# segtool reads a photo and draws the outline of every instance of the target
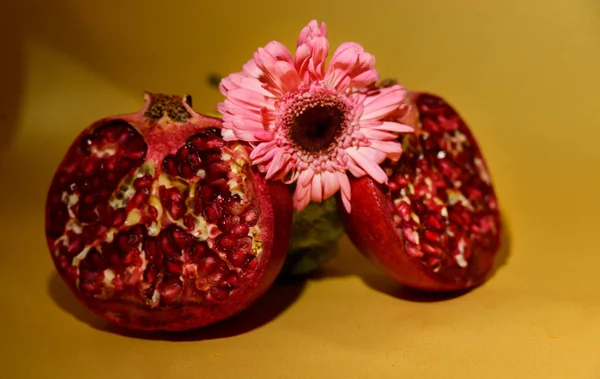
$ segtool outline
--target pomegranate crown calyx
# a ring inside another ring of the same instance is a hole
[[[192,100],[190,95],[181,96],[150,93],[146,92],[145,95],[147,106],[144,112],[144,117],[152,120],[157,121],[166,116],[171,120],[178,123],[186,123],[192,116],[189,111]]]

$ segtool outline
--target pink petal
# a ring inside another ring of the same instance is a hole
[[[410,126],[394,122],[384,121],[381,125],[375,126],[371,128],[383,131],[389,131],[393,132],[402,133],[406,132],[407,133],[414,132],[414,128]],[[362,123],[361,121],[361,125],[362,127]]]
[[[340,188],[340,184],[337,177],[336,172],[328,171],[323,171],[321,174],[321,179],[323,186],[323,200],[327,199],[334,195]]]
[[[275,154],[279,151],[277,148],[277,141],[272,141],[258,144],[252,151],[250,155],[250,158],[254,163],[259,164],[263,163],[272,159]]]
[[[335,173],[340,186],[341,192],[346,195],[349,199],[350,198],[351,190],[348,175],[344,172],[336,171]]]
[[[318,173],[313,176],[311,193],[311,200],[317,202],[322,202],[323,197],[322,188],[321,175],[322,174]]]
[[[306,193],[302,196],[298,195],[298,189],[297,187],[296,192],[294,195],[294,208],[295,208],[297,212],[300,212],[307,207],[310,202],[310,191],[306,191]]]
[[[236,129],[231,129],[236,138],[234,138],[240,140],[245,141],[249,141],[249,142],[253,141],[257,141],[256,140],[254,136],[254,133],[251,131]],[[229,141],[234,139],[227,139]],[[225,128],[225,123],[224,126]]]
[[[282,85],[282,89],[286,92],[292,92],[296,90],[301,83],[301,79],[299,75],[294,66],[290,63],[282,61],[278,61],[276,64],[277,73],[281,81]]]
[[[327,37],[327,30],[326,25],[323,21],[320,26],[316,20],[311,20],[308,25],[303,28],[300,33],[297,42],[297,46],[300,46],[307,42],[310,38],[315,36],[322,37]]]
[[[350,201],[351,197],[351,192],[349,180],[347,174],[344,172],[336,171],[336,175],[340,184],[342,202],[347,212],[350,213],[351,209],[351,205]]]
[[[362,116],[360,118],[361,120],[378,119],[382,118],[400,106],[404,98],[405,91],[400,85],[387,88],[383,88],[373,95],[368,97],[363,104],[364,108]]]
[[[375,158],[371,156],[365,156],[361,150],[354,147],[350,147],[345,150],[348,155],[368,174],[375,180],[380,183],[386,183],[388,178],[382,168],[376,163],[371,159]]]
[[[271,56],[275,58],[275,60],[280,61],[284,61],[288,63],[293,64],[293,59],[291,54],[287,47],[277,41],[271,41],[265,46],[265,50],[269,52]]]
[[[254,54],[254,59],[257,65],[262,71],[264,75],[264,79],[267,85],[267,89],[272,93],[281,96],[284,92],[283,85],[277,71],[277,59],[271,55],[269,51],[264,48],[259,48]]]
[[[363,72],[355,76],[351,74],[352,78],[350,86],[356,88],[364,88],[369,86],[375,83],[379,80],[379,75],[377,71],[373,69],[368,70]]]
[[[268,169],[266,175],[266,179],[268,180],[272,178],[278,173],[280,169],[286,165],[287,161],[287,157],[280,151],[278,151],[278,154],[276,154],[268,165]]]
[[[395,140],[399,137],[397,136],[399,135],[388,132],[377,130],[373,128],[361,128],[360,131],[363,135],[373,142],[372,140]]]
[[[371,145],[370,147],[381,151],[386,154],[388,158],[394,161],[398,160],[401,156],[403,151],[401,143],[394,141],[371,141]]]
[[[324,73],[325,61],[328,54],[329,45],[326,33],[326,27],[323,22],[320,28],[317,22],[313,20],[301,31],[297,43],[297,47],[295,61],[295,67],[301,78],[307,85],[310,80],[322,80]]]
[[[240,116],[240,117],[262,123],[263,119],[262,112],[256,109],[249,109],[245,107],[234,104],[228,100],[223,103],[218,105],[218,109],[220,113],[224,115],[226,114]]]
[[[350,172],[353,176],[358,178],[363,176],[367,174],[366,173],[361,167],[360,168],[354,160],[350,159],[349,159],[347,163],[347,167]]]
[[[368,157],[371,162],[378,165],[380,164],[386,159],[387,155],[384,151],[374,148],[373,148],[371,144],[370,146],[362,146],[358,148],[358,150],[364,157]],[[376,142],[378,141],[373,141]]]
[[[226,141],[230,141],[237,140],[237,137],[236,137],[231,129],[222,129],[221,133],[224,140]]]
[[[231,90],[237,88],[243,88],[255,91],[267,97],[274,97],[274,95],[266,89],[265,90],[264,85],[258,78],[248,76],[240,73],[232,74],[226,79],[222,80],[222,84],[227,87]]]
[[[221,102],[217,104],[217,110],[221,115],[225,115],[223,114],[227,113],[226,102]]]
[[[232,119],[233,128],[238,130],[256,132],[265,130],[262,123],[248,119],[242,116],[235,115]]]
[[[258,67],[254,59],[251,59],[243,65],[242,72],[248,76],[256,78],[259,78],[263,75],[263,71]]]
[[[275,132],[274,132],[270,130],[261,130],[259,131],[255,131],[254,133],[254,137],[255,137],[257,141],[272,141],[275,137]]]
[[[348,76],[358,59],[359,54],[362,49],[357,43],[344,43],[338,47],[333,56],[326,71],[324,83],[326,87],[337,89],[339,91],[344,91],[350,83],[351,79]]]
[[[270,105],[263,95],[257,92],[245,89],[239,88],[229,91],[227,96],[230,101],[234,104],[251,109],[255,109],[259,110],[264,107],[268,107]]]
[[[309,168],[310,169],[304,170],[299,174],[297,186],[300,187],[305,187],[309,186],[312,182],[312,179],[315,174],[313,170]]]

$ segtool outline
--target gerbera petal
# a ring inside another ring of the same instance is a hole
[[[301,187],[305,187],[309,186],[312,182],[312,179],[315,173],[312,169],[306,169],[308,170],[303,170],[300,174],[298,178],[298,186]]]
[[[277,73],[281,81],[283,90],[287,92],[291,92],[296,90],[301,83],[301,79],[298,73],[292,64],[287,62],[282,61],[278,61],[276,64]]]
[[[362,128],[361,127],[360,132],[361,133],[370,140],[396,140],[398,137],[398,135],[389,132],[377,130],[373,128]]]
[[[310,202],[311,197],[310,196],[310,191],[308,190],[301,196],[297,193],[299,193],[299,188],[296,188],[296,191],[293,198],[294,206],[297,212],[301,212]]]
[[[334,54],[325,73],[324,84],[330,88],[334,88],[339,91],[344,91],[349,85],[351,80],[348,76],[351,71],[354,67],[362,50],[361,46],[355,43],[346,43],[341,45]]]
[[[251,59],[245,63],[242,68],[242,73],[246,74],[246,75],[251,77],[258,78],[257,79],[261,77],[263,73],[262,71],[257,65],[254,59]]]
[[[277,41],[271,41],[265,46],[265,50],[268,51],[273,58],[278,61],[284,61],[293,64],[293,58],[289,50],[284,45]]]
[[[340,186],[341,192],[349,197],[350,197],[351,190],[348,175],[344,172],[336,171],[335,173]]]
[[[323,187],[323,200],[327,199],[334,195],[340,188],[340,184],[337,177],[336,172],[328,171],[323,171],[321,174],[321,179]]]
[[[368,174],[375,180],[380,183],[383,183],[387,182],[387,177],[384,171],[378,164],[373,161],[371,156],[365,156],[360,148],[351,147],[346,149],[346,153]]]
[[[401,156],[403,151],[401,143],[394,141],[371,141],[370,147],[381,151],[385,153],[388,158],[394,161],[398,160]]]
[[[224,103],[220,103],[217,108],[221,114],[225,116],[227,115],[231,116],[232,115],[239,116],[243,118],[258,122],[263,122],[263,118],[261,110],[253,109],[245,108],[247,107],[237,105],[228,100],[227,99]]]
[[[361,120],[376,119],[382,118],[399,107],[404,99],[405,91],[400,85],[382,89],[372,96],[368,96],[363,104],[364,108],[363,112],[360,118]]]
[[[282,155],[282,151],[278,150],[276,154],[273,157],[271,161],[268,165],[266,176],[266,180],[272,179],[275,175],[279,173],[279,170],[286,165],[287,161],[287,155],[283,154]]]
[[[347,167],[350,172],[353,176],[358,178],[366,175],[366,173],[354,160],[350,159],[347,163]]]
[[[400,133],[407,133],[414,132],[414,128],[408,125],[397,123],[395,122],[385,121],[381,123],[381,125],[374,126],[371,128],[378,130],[384,131],[388,131]],[[362,123],[361,121],[361,125],[362,127]]]
[[[245,118],[246,117],[236,115],[232,118],[232,122],[233,128],[238,130],[256,132],[264,130],[262,123],[252,120]]]
[[[303,28],[299,34],[297,42],[297,46],[301,46],[313,37],[327,37],[327,30],[326,25],[323,21],[320,26],[316,20],[311,20],[308,25]]]
[[[297,47],[295,61],[295,67],[305,84],[309,84],[310,80],[323,80],[324,72],[325,63],[328,53],[329,44],[327,39],[326,30],[326,25],[322,22],[320,27],[316,20],[312,20],[300,33],[297,43]]]
[[[311,187],[311,200],[315,202],[322,202],[323,198],[321,175],[322,174],[318,173],[313,176]]]
[[[229,91],[227,97],[232,103],[246,108],[259,110],[264,107],[268,107],[270,104],[263,95],[255,91],[250,90],[241,88],[237,88]]]
[[[267,142],[259,144],[254,148],[250,154],[250,159],[255,163],[259,164],[272,159],[276,152],[278,152],[277,145],[276,141],[270,141],[272,142]]]
[[[254,54],[254,59],[257,65],[262,71],[264,75],[264,79],[266,83],[269,88],[269,91],[276,95],[281,96],[285,91],[282,83],[277,71],[277,59],[268,51],[264,48],[259,48]]]
[[[227,78],[223,79],[221,83],[226,90],[232,90],[238,88],[243,88],[251,90],[259,93],[266,97],[274,97],[274,95],[265,88],[263,83],[257,78],[246,75],[239,73],[235,74],[230,74]]]

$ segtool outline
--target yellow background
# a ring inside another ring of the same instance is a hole
[[[3,378],[375,378],[600,378],[600,259],[599,144],[600,136],[600,2],[596,0],[562,0],[298,1],[136,1],[27,0],[2,2],[0,38],[0,365]],[[81,128],[104,116],[135,111],[142,106],[142,90],[193,95],[196,110],[210,112],[222,96],[205,82],[209,73],[225,74],[238,70],[256,48],[275,38],[292,47],[301,28],[313,17],[327,22],[332,49],[346,40],[357,41],[377,57],[377,67],[383,76],[397,77],[407,88],[440,93],[462,113],[482,145],[496,183],[508,233],[504,250],[505,262],[487,284],[465,295],[448,299],[413,295],[386,279],[344,239],[339,256],[319,279],[276,287],[252,309],[223,324],[177,337],[145,337],[113,328],[78,304],[55,274],[44,242],[43,207],[47,186],[63,153]]]

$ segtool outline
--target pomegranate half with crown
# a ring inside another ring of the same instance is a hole
[[[46,205],[46,236],[51,255],[58,273],[80,301],[98,315],[127,328],[142,330],[184,330],[201,327],[237,314],[263,295],[276,278],[283,264],[288,246],[292,219],[292,200],[288,188],[281,182],[267,182],[249,163],[249,146],[236,142],[224,142],[220,134],[221,120],[199,114],[191,108],[190,98],[146,93],[144,107],[138,112],[99,120],[83,131],[69,148],[51,182]]]
[[[349,238],[360,251],[392,278],[410,287],[430,291],[451,291],[468,289],[483,283],[490,275],[501,241],[501,222],[497,199],[486,163],[475,138],[457,112],[443,98],[430,94],[412,92],[407,99],[411,111],[391,117],[414,127],[416,132],[401,135],[404,153],[397,163],[386,161],[382,165],[388,176],[388,184],[380,185],[368,177],[351,179],[351,213],[347,214],[338,197],[338,208]]]

